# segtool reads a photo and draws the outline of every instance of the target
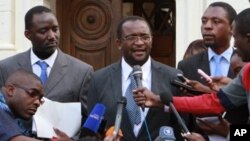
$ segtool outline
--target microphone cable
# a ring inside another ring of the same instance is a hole
[[[149,141],[152,141],[151,134],[150,136],[148,125],[146,120],[146,116],[144,114],[144,110],[142,113],[142,116],[144,120],[143,122],[144,122],[146,130],[148,137]]]

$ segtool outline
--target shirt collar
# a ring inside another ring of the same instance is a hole
[[[129,79],[129,76],[133,69],[125,60],[122,56],[121,66],[122,64],[122,75],[124,79],[125,77],[124,81],[125,80]],[[142,80],[144,80],[145,81],[148,77],[150,73],[151,69],[151,57],[149,57],[149,58],[141,67],[143,76],[142,74]]]
[[[45,61],[50,67],[52,67],[54,63],[58,53],[58,52],[57,48],[52,55],[46,59],[45,59],[41,61]],[[35,63],[41,60],[41,59],[37,57],[34,53],[32,49],[31,50],[30,54],[31,58],[31,63],[32,65],[37,64]]]
[[[233,48],[231,47],[230,47],[221,54],[220,55],[220,56],[224,56],[222,57],[227,60],[229,62],[230,62],[231,56],[233,52]],[[210,48],[208,48],[208,53],[209,61],[211,61],[211,59],[212,59],[214,55],[219,55],[217,54]]]

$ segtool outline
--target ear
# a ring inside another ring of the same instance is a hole
[[[26,29],[24,33],[25,37],[30,40],[31,38],[31,32],[30,31]]]
[[[122,49],[122,45],[121,47],[122,41],[120,39],[116,39],[116,45],[120,51]]]
[[[8,86],[4,86],[6,93],[7,96],[9,97],[13,97],[14,94],[16,89],[15,88],[13,85],[6,85]]]
[[[246,36],[248,42],[250,45],[250,33],[247,33]]]

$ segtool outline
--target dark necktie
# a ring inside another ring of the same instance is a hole
[[[126,109],[128,113],[132,126],[132,128],[134,124],[138,125],[141,121],[141,116],[139,106],[137,106],[135,102],[133,97],[133,93],[132,90],[136,88],[136,82],[133,76],[131,74],[129,77],[131,81],[131,82],[128,87],[125,93],[126,99],[127,97],[127,102]]]
[[[38,61],[37,64],[40,66],[41,70],[40,78],[42,82],[43,86],[44,86],[47,80],[47,70],[48,64],[46,62],[42,61]]]

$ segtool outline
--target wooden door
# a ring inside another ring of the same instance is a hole
[[[117,24],[122,17],[124,3],[133,3],[133,10],[132,15],[137,15],[145,17],[152,29],[153,35],[153,46],[151,55],[154,59],[163,63],[175,67],[175,0],[57,0],[56,5],[57,16],[59,21],[61,33],[61,44],[60,46],[63,51],[79,59],[92,65],[95,70],[102,68],[116,61],[120,58],[120,53],[115,44],[115,33]]]
[[[61,41],[60,48],[65,52],[79,59],[92,65],[95,70],[102,68],[116,61],[120,58],[120,53],[117,48],[115,44],[115,31],[117,24],[121,18],[122,14],[122,0],[57,0],[56,5],[57,17],[59,22],[61,33]]]
[[[148,22],[151,27],[153,36],[153,45],[151,53],[152,58],[165,64],[175,67],[175,17],[176,7],[175,0],[124,0],[124,2],[132,3],[133,5],[133,15],[136,15],[144,17]]]

